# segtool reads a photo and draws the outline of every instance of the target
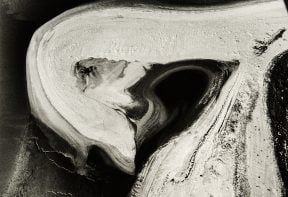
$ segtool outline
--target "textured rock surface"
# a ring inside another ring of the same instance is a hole
[[[285,168],[281,170],[277,164],[273,145],[277,140],[271,130],[267,107],[267,91],[268,87],[266,73],[270,68],[272,59],[287,48],[286,33],[268,46],[264,53],[260,54],[255,53],[255,46],[262,40],[267,43],[273,34],[287,28],[287,18],[282,1],[275,1],[269,3],[211,11],[202,12],[169,10],[146,7],[131,8],[127,7],[86,6],[68,12],[45,25],[35,34],[45,36],[36,41],[42,43],[38,55],[43,70],[38,72],[42,79],[41,83],[47,82],[45,90],[48,90],[48,98],[52,99],[60,95],[65,102],[69,98],[75,101],[68,93],[62,92],[63,87],[71,87],[75,93],[85,97],[84,107],[90,106],[85,99],[95,97],[96,89],[100,93],[112,91],[107,86],[101,90],[99,81],[89,80],[97,75],[88,70],[87,57],[112,59],[121,64],[132,63],[131,68],[150,68],[153,77],[153,66],[168,67],[171,62],[182,62],[179,60],[212,59],[221,62],[230,62],[227,67],[233,68],[228,78],[222,83],[221,71],[215,74],[217,80],[222,84],[198,113],[195,121],[189,122],[179,130],[179,124],[164,130],[172,133],[167,139],[162,139],[163,131],[158,142],[153,136],[142,147],[149,146],[149,141],[156,142],[156,151],[143,159],[140,154],[135,156],[140,158],[140,163],[135,166],[140,173],[129,195],[134,196],[209,196],[278,196],[285,195]],[[56,132],[63,128],[58,134],[75,147],[68,156],[76,166],[83,166],[88,153],[87,148],[95,142],[77,141],[82,138],[76,135],[71,138],[62,135],[70,129],[63,127],[63,122],[55,126],[55,119],[45,120],[51,113],[44,115],[46,110],[39,112],[34,103],[34,115]],[[17,178],[21,172],[31,168],[23,158],[15,172],[10,188],[12,192],[23,180]],[[78,71],[71,74],[71,69],[80,60],[84,61],[85,78]],[[74,193],[70,187],[62,191],[49,191],[49,195],[70,195]],[[136,142],[151,130],[144,131],[142,135],[131,134],[133,140],[125,139],[129,142],[143,144],[142,140]],[[116,106],[124,114],[128,112],[127,107],[121,108],[125,98],[120,97]],[[134,76],[139,80],[150,74],[145,69]],[[110,100],[113,96],[109,94],[101,98],[112,109]],[[73,164],[60,164],[56,162],[56,166],[66,166],[64,170],[73,171]],[[102,149],[113,159],[113,154],[109,153],[109,146],[102,145]],[[55,150],[48,150],[35,146],[46,155]],[[80,108],[72,103],[72,109],[78,112]],[[56,65],[62,69],[51,73]],[[33,193],[34,189],[28,181],[28,188]],[[280,150],[285,149],[285,143],[280,143]],[[106,140],[100,142],[108,145],[109,135]],[[88,116],[100,109],[96,107]],[[37,169],[34,178],[41,174]],[[58,110],[62,108],[62,104],[54,108]],[[54,149],[58,151],[62,149],[54,145]],[[130,110],[130,117],[136,111]],[[122,170],[132,172],[122,167],[118,165]],[[37,99],[42,102],[37,91]],[[133,62],[139,62],[138,66],[133,65]],[[32,70],[33,74],[37,73],[37,69]],[[235,69],[235,62],[240,65]],[[194,104],[190,110],[196,109]],[[135,124],[135,117],[131,117]],[[117,71],[117,76],[122,74]],[[63,111],[65,115],[70,113]]]

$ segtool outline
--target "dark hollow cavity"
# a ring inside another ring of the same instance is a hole
[[[173,113],[175,110],[184,115],[188,111],[190,107],[195,105],[203,95],[208,86],[209,78],[205,72],[200,70],[194,69],[185,70],[177,71],[164,79],[156,86],[154,90],[156,95],[161,100],[168,111],[168,113]]]
[[[287,114],[288,110],[288,50],[287,50],[273,59],[270,71],[267,77],[268,85],[268,97],[267,99],[268,111],[271,121],[271,126],[274,144],[275,152],[276,157],[281,176],[284,184],[283,192],[283,196],[286,196],[287,192],[288,184],[288,118]]]
[[[151,69],[147,71],[146,76],[139,81],[139,83],[129,90],[135,95],[143,94],[142,100],[144,103],[146,98],[153,101],[153,97],[157,97],[163,104],[168,117],[165,125],[159,129],[159,125],[156,125],[155,128],[148,128],[156,130],[155,132],[151,132],[153,136],[148,136],[143,143],[136,140],[137,147],[136,164],[137,169],[140,170],[150,155],[154,152],[162,145],[169,141],[173,137],[179,134],[184,130],[191,126],[193,123],[199,116],[204,107],[210,102],[213,97],[217,99],[221,89],[233,70],[234,70],[240,62],[223,62],[211,60],[186,60],[163,65],[161,64],[155,64]]]
[[[140,170],[145,162],[148,158],[157,148],[165,143],[174,136],[178,134],[186,128],[190,126],[193,122],[196,117],[198,111],[196,106],[205,93],[205,92],[209,86],[209,78],[207,74],[203,71],[196,69],[185,69],[171,74],[164,79],[158,84],[154,88],[154,92],[157,97],[162,101],[167,111],[169,123],[154,136],[142,145],[137,153],[136,161],[136,165]]]

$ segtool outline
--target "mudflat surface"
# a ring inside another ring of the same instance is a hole
[[[35,124],[34,120],[30,117],[28,101],[26,89],[25,66],[26,50],[33,32],[46,21],[65,10],[90,1],[83,1],[77,0],[72,2],[67,0],[48,1],[45,3],[36,3],[36,0],[1,0],[0,3],[0,159],[0,195],[5,194],[10,188],[12,179],[18,187],[16,195],[25,196],[80,196],[85,194],[85,196],[94,196],[97,194],[100,196],[124,196],[131,183],[132,178],[121,174],[116,174],[118,178],[106,176],[105,180],[97,179],[97,174],[87,178],[73,173],[73,166],[71,166],[68,158],[66,160],[49,146],[46,138]],[[18,169],[22,170],[21,178],[14,177],[17,161],[20,166]],[[121,184],[112,191],[109,186],[122,179]],[[19,151],[26,154],[19,157]],[[68,168],[64,168],[58,167],[65,165]],[[26,168],[20,168],[25,164]],[[64,165],[59,162],[66,162]]]

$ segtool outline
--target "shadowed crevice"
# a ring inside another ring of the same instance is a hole
[[[288,115],[288,76],[288,51],[286,51],[274,58],[272,62],[270,71],[266,78],[269,79],[268,86],[268,99],[267,97],[268,112],[271,122],[270,122],[272,130],[275,152],[276,157],[281,176],[284,184],[283,191],[283,196],[286,196],[287,192],[288,184]]]
[[[168,142],[171,138],[178,135],[183,131],[190,127],[193,123],[200,115],[205,106],[210,102],[212,98],[217,99],[223,86],[233,70],[237,68],[239,63],[238,61],[232,62],[224,62],[212,60],[183,60],[185,61],[174,62],[163,65],[159,64],[154,65],[151,70],[147,71],[146,76],[136,85],[136,89],[131,88],[131,92],[140,94],[139,86],[141,87],[143,92],[150,92],[142,97],[151,100],[155,100],[155,97],[160,100],[163,106],[162,107],[167,114],[167,119],[165,124],[161,127],[150,127],[149,130],[156,130],[153,135],[147,137],[143,143],[140,138],[135,140],[138,146],[136,158],[136,164],[137,170],[141,170],[142,167],[148,159],[150,155],[154,152],[161,146]],[[145,91],[146,87],[150,90]]]

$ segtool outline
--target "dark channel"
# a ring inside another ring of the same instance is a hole
[[[286,51],[274,58],[272,62],[271,69],[268,78],[270,79],[268,83],[268,100],[267,98],[268,111],[271,121],[271,125],[274,144],[276,158],[277,160],[280,172],[285,188],[283,192],[283,196],[287,196],[288,192],[287,190],[288,186],[288,153],[287,149],[288,145],[288,118],[287,114],[288,108],[288,51]]]
[[[200,100],[206,92],[209,87],[210,80],[208,74],[203,71],[193,68],[195,69],[186,69],[174,72],[169,75],[160,81],[153,89],[153,94],[158,97],[164,106],[167,111],[169,123],[163,128],[154,136],[146,142],[145,142],[140,146],[136,156],[136,166],[139,171],[147,160],[149,156],[161,146],[168,142],[171,138],[190,126],[197,117],[198,114],[201,109],[197,109],[196,106]],[[178,67],[184,66],[183,65],[175,63],[173,66]],[[155,72],[151,71],[155,74]],[[149,73],[147,76],[149,77]]]
[[[51,0],[47,1],[33,0],[10,0],[8,1],[0,0],[0,92],[0,155],[1,159],[0,170],[0,195],[5,194],[10,180],[13,175],[14,165],[17,160],[17,154],[24,143],[25,150],[30,156],[25,173],[21,174],[22,182],[17,183],[18,189],[16,196],[55,196],[55,194],[60,196],[65,194],[69,196],[118,196],[126,196],[130,189],[135,178],[122,173],[117,170],[106,165],[106,162],[100,159],[103,153],[95,148],[92,149],[88,159],[88,163],[91,168],[91,176],[85,177],[77,174],[69,158],[66,158],[54,151],[46,135],[43,134],[30,113],[26,88],[25,60],[27,47],[34,31],[44,23],[66,10],[82,4],[98,1],[88,0]],[[150,0],[148,4],[170,4],[177,6],[203,6],[239,2],[236,0],[194,0],[165,0],[154,1]],[[163,97],[163,101],[172,108],[175,104],[178,98],[168,98],[172,91],[167,92],[169,88],[164,85],[159,87],[156,91],[159,97]],[[181,76],[195,75],[192,73],[180,73],[174,76],[181,83]],[[133,4],[131,0],[127,1],[121,0],[115,4]],[[197,80],[205,86],[206,82],[200,76]],[[196,89],[194,90],[201,95],[204,89]],[[184,92],[179,92],[184,96],[191,97]],[[174,90],[181,91],[176,89],[176,84],[172,85]],[[97,170],[93,167],[97,162]],[[65,168],[59,168],[59,166],[65,166]],[[47,136],[53,136],[52,133]],[[54,136],[53,139],[58,138]]]

